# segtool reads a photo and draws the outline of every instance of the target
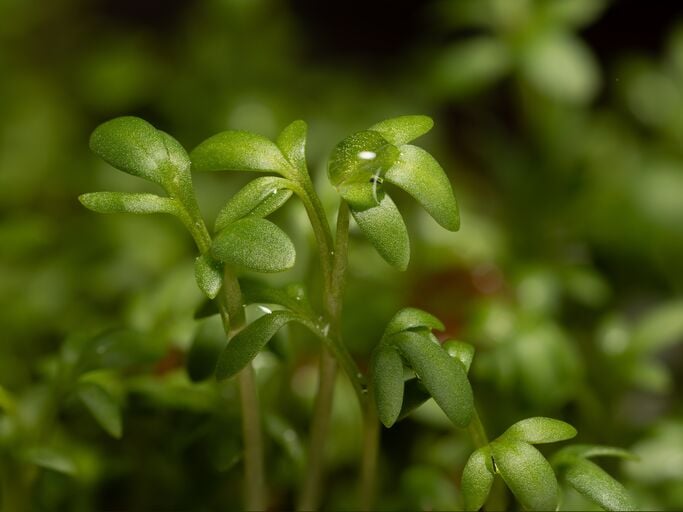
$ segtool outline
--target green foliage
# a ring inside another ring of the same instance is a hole
[[[122,434],[122,421],[120,408],[115,399],[104,389],[96,383],[84,381],[78,384],[76,391],[78,397],[88,409],[99,424],[105,430],[112,436],[116,438],[120,438]]]
[[[158,196],[153,194],[128,193],[116,192],[97,192],[93,193],[89,193],[79,196],[79,201],[87,208],[98,213],[131,213],[140,214],[163,213],[178,215],[179,208],[175,200]]]

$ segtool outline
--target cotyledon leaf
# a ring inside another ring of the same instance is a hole
[[[276,140],[276,144],[287,159],[300,173],[307,173],[307,169],[305,155],[305,151],[307,131],[307,124],[301,120],[297,120],[285,127]]]
[[[464,367],[466,372],[469,372],[470,367],[474,357],[475,350],[473,346],[467,343],[454,340],[446,340],[442,345],[443,349],[452,357],[461,362]]]
[[[465,510],[476,512],[483,506],[487,499],[491,489],[494,479],[494,472],[492,466],[490,447],[486,446],[475,451],[469,458],[463,471],[461,483],[461,489],[463,496]]]
[[[576,429],[567,423],[556,419],[544,417],[532,417],[520,421],[509,427],[499,439],[519,440],[532,444],[552,443],[566,440],[575,437],[577,433]]]
[[[565,475],[566,480],[579,492],[605,509],[611,511],[627,511],[636,510],[635,504],[624,486],[591,461],[578,457],[566,470]]]
[[[291,174],[292,166],[285,158],[276,144],[263,136],[244,131],[225,131],[212,136],[201,143],[190,153],[193,169],[201,171],[219,171],[224,170],[274,172],[287,176]]]
[[[443,323],[437,318],[429,313],[417,308],[408,307],[400,310],[396,313],[388,323],[383,336],[388,336],[402,331],[411,330],[424,327],[441,331],[445,329]]]
[[[526,442],[499,438],[490,445],[497,469],[509,488],[523,507],[528,510],[536,510],[547,511],[556,509],[559,497],[559,487],[553,470],[549,463],[538,450]]]
[[[291,268],[295,262],[295,249],[289,237],[276,225],[264,219],[255,217],[246,217],[229,225],[218,234],[214,241],[212,248],[212,254],[217,260],[251,270],[268,273],[279,272]]]
[[[387,169],[392,166],[398,157],[398,148],[390,143],[376,131],[361,131],[350,136],[341,141],[333,150],[329,159],[328,174],[332,184],[337,187],[346,182],[364,182],[370,184],[370,179],[374,176],[383,176]]]
[[[352,214],[362,233],[370,242],[385,261],[400,270],[406,270],[410,257],[410,245],[406,226],[394,202],[386,195],[377,206],[361,211],[351,209]]]
[[[262,316],[250,324],[231,339],[219,357],[216,369],[216,379],[221,380],[229,378],[236,374],[246,366],[261,350],[275,334],[278,330],[288,323],[299,319],[298,315],[290,311],[280,310]]]
[[[269,176],[254,179],[233,196],[220,211],[215,222],[215,231],[219,232],[230,224],[246,216],[265,217],[279,208],[291,197],[292,192],[287,186],[289,180],[277,177]]]
[[[423,135],[432,129],[434,123],[431,118],[423,115],[407,115],[393,118],[382,121],[370,127],[369,130],[378,132],[388,141],[395,145],[399,146],[407,143]]]
[[[163,213],[177,215],[180,207],[175,200],[167,197],[162,197],[154,194],[144,193],[104,192],[94,192],[82,194],[78,197],[79,201],[87,208],[98,213],[129,213],[142,214]]]
[[[456,426],[464,429],[470,423],[474,410],[472,390],[463,367],[459,362],[453,359],[437,344],[430,341],[420,334],[409,331],[405,331],[392,335],[386,342],[396,347],[403,358],[415,372],[436,402]]]
[[[397,420],[401,411],[404,390],[403,363],[399,354],[394,347],[382,343],[374,352],[371,362],[371,373],[373,380],[373,388],[379,419],[387,427],[391,427]]]
[[[410,145],[404,145],[400,148],[400,154],[396,162],[389,168],[384,176],[385,180],[401,188],[414,197],[441,226],[452,231],[458,231],[460,224],[459,210],[449,181],[444,171],[435,159],[426,151],[418,147]]]

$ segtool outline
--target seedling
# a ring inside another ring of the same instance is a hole
[[[342,298],[346,272],[349,221],[352,216],[362,233],[385,261],[399,270],[406,270],[410,257],[409,233],[390,192],[397,186],[412,196],[445,230],[458,231],[460,223],[458,207],[448,179],[438,162],[426,151],[409,143],[432,129],[432,120],[424,116],[405,116],[384,121],[344,139],[335,147],[329,160],[328,175],[340,196],[335,235],[308,172],[305,156],[307,125],[299,120],[286,127],[274,142],[253,133],[229,130],[210,137],[188,154],[174,138],[135,117],[116,118],[97,127],[91,138],[91,149],[114,167],[162,186],[167,195],[94,192],[79,197],[84,206],[101,213],[166,213],[178,217],[196,242],[195,274],[198,287],[216,304],[220,321],[204,321],[188,359],[189,376],[198,381],[213,373],[218,380],[239,378],[245,452],[245,508],[262,511],[268,504],[264,471],[260,408],[252,361],[286,323],[297,323],[309,330],[324,346],[305,476],[298,505],[301,510],[317,509],[320,503],[324,447],[328,429],[336,370],[341,367],[353,386],[364,418],[360,507],[372,510],[380,423],[389,428],[431,397],[458,429],[468,429],[477,448],[464,468],[461,487],[466,510],[476,510],[485,505],[495,477],[499,474],[524,508],[532,510],[555,510],[561,494],[553,467],[533,445],[569,440],[577,431],[565,422],[548,418],[530,418],[516,423],[490,443],[477,414],[468,373],[474,354],[473,346],[453,339],[441,344],[432,331],[444,329],[440,319],[415,308],[402,309],[391,319],[375,348],[369,374],[360,371],[341,337]],[[243,270],[265,273],[286,271],[295,264],[295,247],[286,233],[266,218],[296,195],[305,208],[317,242],[323,287],[318,309],[306,301],[304,290],[295,285],[279,290],[239,277]],[[634,508],[623,487],[586,458],[602,454],[622,454],[620,450],[577,446],[564,448],[552,459],[556,470],[577,490],[609,510]],[[212,235],[202,217],[192,183],[191,171],[248,171],[262,173],[231,198],[217,216]],[[106,429],[118,435],[118,426],[94,405],[95,388],[86,389],[82,398]],[[264,315],[247,324],[243,307],[251,303],[277,305],[277,310],[264,308]],[[218,351],[215,345],[215,329],[221,324],[226,345]]]

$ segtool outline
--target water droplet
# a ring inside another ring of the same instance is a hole
[[[322,329],[324,336],[327,336],[329,333],[330,328],[330,324],[325,324]]]
[[[278,189],[273,189],[271,192],[271,194],[276,195],[278,191]]]
[[[258,308],[262,311],[267,314],[271,314],[272,312],[272,310],[265,306],[261,305],[257,305]]]
[[[362,151],[358,153],[358,157],[361,159],[366,160],[371,160],[376,158],[376,153],[372,151]]]
[[[365,395],[366,394],[368,393],[368,389],[364,387],[361,389],[361,393]]]
[[[331,256],[334,256],[335,252],[334,250],[331,250],[330,253]]]
[[[360,372],[359,371],[356,375],[356,376],[358,379],[362,379],[363,378],[363,374]]]

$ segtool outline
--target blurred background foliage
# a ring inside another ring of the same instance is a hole
[[[471,374],[479,409],[490,435],[498,435],[513,422],[530,415],[556,416],[577,426],[580,441],[627,447],[641,459],[606,467],[623,481],[644,509],[683,509],[683,167],[683,8],[675,2],[576,0],[467,0],[318,2],[311,0],[28,1],[0,0],[0,321],[0,465],[4,510],[214,510],[240,507],[241,449],[234,383],[191,382],[185,368],[192,342],[201,325],[193,316],[201,301],[192,276],[192,241],[170,217],[95,216],[77,204],[76,195],[91,190],[147,191],[149,185],[113,171],[87,151],[88,134],[98,123],[117,115],[140,115],[190,147],[223,129],[247,129],[272,137],[293,118],[309,122],[308,161],[331,212],[336,199],[325,178],[325,158],[340,138],[393,115],[423,113],[434,117],[437,126],[422,142],[448,170],[462,209],[462,231],[449,235],[397,190],[412,235],[413,259],[407,274],[391,270],[358,235],[352,239],[345,325],[346,339],[362,367],[392,313],[406,305],[425,308],[445,320],[448,336],[466,340],[478,348]],[[451,509],[461,506],[458,479],[472,447],[429,402],[412,417],[383,432],[379,507],[384,510]],[[306,434],[316,383],[316,343],[293,328],[256,361],[268,436],[268,474],[274,508],[291,508],[305,459]],[[340,377],[328,450],[326,509],[353,507],[360,422],[351,387]],[[316,289],[315,257],[303,208],[290,204],[277,216],[299,248],[297,266],[272,282],[301,281]],[[236,173],[195,176],[201,206],[208,220],[248,178]],[[563,509],[591,508],[578,494],[565,490]],[[206,352],[222,343],[208,325],[200,330]],[[515,507],[502,492],[500,506]]]

